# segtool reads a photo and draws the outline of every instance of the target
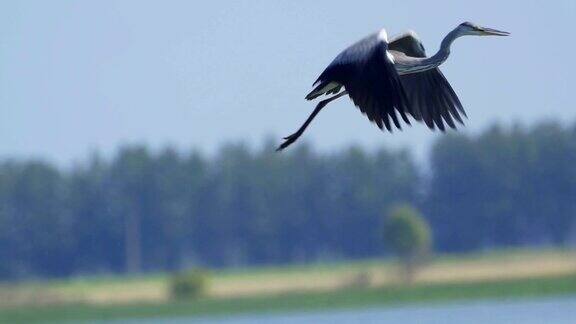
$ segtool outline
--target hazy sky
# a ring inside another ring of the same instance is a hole
[[[316,77],[338,52],[361,37],[382,27],[394,34],[409,28],[417,31],[430,54],[436,51],[443,36],[460,22],[468,20],[487,26],[512,32],[512,37],[468,37],[457,40],[443,70],[464,104],[469,116],[466,131],[479,131],[493,121],[530,123],[543,118],[554,118],[572,122],[576,117],[574,102],[576,62],[573,58],[576,14],[576,1],[346,1],[150,1],[133,0],[111,1],[16,1],[0,0],[0,157],[40,157],[63,163],[83,159],[91,149],[110,153],[122,143],[148,143],[157,148],[169,144],[182,148],[197,147],[209,153],[224,142],[243,140],[259,145],[266,135],[288,135],[298,128],[315,106],[303,99]],[[413,147],[421,154],[438,134],[430,132],[420,125],[392,134],[382,133],[357,111],[348,99],[342,99],[321,113],[303,137],[322,150],[333,150],[352,143],[373,147],[380,145]]]

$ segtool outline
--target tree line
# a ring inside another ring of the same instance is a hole
[[[431,224],[436,250],[445,252],[470,251],[500,247],[534,245],[566,245],[573,241],[576,231],[576,125],[566,126],[547,121],[532,127],[503,127],[496,125],[477,135],[450,133],[439,137],[431,150],[428,168],[424,172],[407,151],[384,149],[369,151],[356,146],[327,154],[318,153],[309,145],[300,145],[280,154],[274,152],[275,145],[271,142],[256,150],[242,143],[225,145],[212,157],[196,151],[179,151],[170,148],[154,151],[143,145],[123,146],[110,159],[94,154],[84,162],[69,168],[58,167],[43,160],[4,160],[0,165],[0,278],[56,277],[82,274],[177,270],[192,266],[217,267],[321,261],[381,256],[384,252],[383,227],[386,210],[398,203],[416,206]]]

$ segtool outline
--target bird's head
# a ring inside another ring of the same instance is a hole
[[[465,22],[461,24],[456,28],[460,36],[468,35],[483,36],[507,36],[511,34],[508,32],[502,31],[490,28],[480,26],[470,22]]]

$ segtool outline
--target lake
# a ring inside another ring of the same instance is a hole
[[[277,313],[252,315],[236,315],[232,317],[173,318],[121,321],[123,323],[202,324],[250,324],[255,323],[264,324],[305,323],[412,323],[456,324],[466,323],[517,324],[554,323],[576,324],[576,296],[567,298],[531,299],[516,301],[478,301],[444,304],[355,309],[306,312],[293,312],[281,314]],[[106,322],[115,323],[120,321]]]

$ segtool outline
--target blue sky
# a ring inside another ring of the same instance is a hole
[[[359,1],[355,2],[313,1],[122,1],[2,1],[0,5],[0,157],[38,157],[65,164],[83,159],[92,149],[110,153],[124,143],[147,143],[156,148],[169,144],[184,149],[195,147],[210,153],[223,143],[240,140],[259,145],[268,134],[279,138],[296,130],[315,106],[303,99],[316,77],[338,52],[354,41],[382,27],[394,34],[409,28],[417,31],[430,54],[436,51],[443,36],[460,22],[469,20],[479,24],[512,32],[509,38],[469,37],[457,40],[443,70],[464,103],[469,116],[465,132],[477,132],[494,121],[531,123],[538,120],[553,118],[567,122],[575,121],[576,111],[571,95],[575,90],[576,62],[573,58],[576,5],[575,1]],[[419,125],[392,134],[382,133],[354,108],[349,100],[343,99],[323,111],[303,137],[323,151],[337,150],[345,145],[412,147],[420,157],[438,135]]]

